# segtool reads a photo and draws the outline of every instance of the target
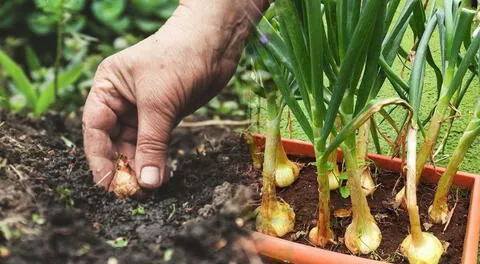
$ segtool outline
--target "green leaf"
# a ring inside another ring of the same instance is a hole
[[[347,198],[350,196],[350,189],[346,186],[341,186],[339,189],[340,195],[341,193],[342,198],[346,199]]]
[[[132,0],[131,2],[136,11],[144,15],[147,15],[151,14],[157,10],[161,8],[162,5],[164,5],[168,4],[173,1],[169,0]]]
[[[86,0],[65,0],[64,3],[65,8],[72,11],[82,11],[85,6]]]
[[[35,110],[35,115],[39,116],[43,114],[50,106],[54,102],[55,94],[55,85],[52,80],[45,88],[41,94],[36,105]],[[58,78],[58,87],[59,91],[72,84],[75,83],[82,74],[84,70],[83,65],[78,65],[65,72],[61,73]]]
[[[418,45],[413,68],[412,71],[409,82],[409,102],[413,108],[415,122],[417,122],[419,113],[420,113],[420,109],[423,87],[423,83],[425,71],[425,59],[428,47],[428,43],[435,28],[437,20],[437,16],[433,16],[430,20],[427,25],[424,33]]]
[[[296,99],[291,86],[287,82],[283,71],[279,65],[281,65],[269,51],[263,46],[259,42],[255,42],[252,46],[254,49],[262,59],[261,60],[265,67],[272,75],[272,77],[287,104],[298,122],[309,139],[313,142],[313,131],[309,120],[307,115],[306,115]]]
[[[326,165],[327,163],[327,170],[332,171],[333,170],[335,165],[331,162],[327,162]]]
[[[3,67],[5,72],[11,77],[15,85],[15,88],[25,96],[27,100],[28,105],[33,109],[36,105],[37,99],[37,95],[34,87],[30,81],[22,68],[16,63],[6,54],[0,50],[0,63]]]
[[[320,1],[312,1],[308,0],[306,3],[308,27],[308,46],[310,57],[309,66],[310,64],[310,74],[311,78],[308,84],[312,92],[313,100],[313,105],[312,107],[313,111],[312,115],[313,125],[317,128],[322,128],[325,112],[324,97],[323,69],[324,61],[324,50],[323,45],[326,41],[321,38],[325,36],[325,34],[319,34],[324,31],[323,26],[323,10]]]
[[[303,101],[308,113],[311,113],[311,103],[308,93],[310,89],[310,83],[308,83],[311,74],[310,69],[309,53],[307,51],[307,47],[305,41],[305,33],[302,24],[295,6],[292,0],[279,0],[275,3],[280,25],[281,32],[286,35],[285,40],[286,45],[293,56],[291,57],[293,64],[293,72],[297,78],[297,82]]]
[[[128,29],[131,23],[131,19],[128,17],[122,17],[122,18],[118,20],[113,23],[108,22],[107,25],[113,29],[118,33],[121,33]]]
[[[132,210],[132,215],[145,215],[146,213],[146,211],[144,207],[142,206],[138,206],[138,207]]]
[[[158,9],[158,10],[156,13],[158,17],[163,19],[164,20],[170,18],[176,9],[178,5],[175,2],[174,4],[170,3],[170,4],[165,5]]]
[[[116,23],[117,18],[124,12],[126,5],[126,0],[101,0],[99,1],[94,1],[91,7],[93,13],[95,17],[99,20],[103,22],[112,23]]]
[[[115,248],[123,248],[128,246],[128,239],[123,237],[119,237],[114,240],[107,240],[106,243],[111,246]]]
[[[324,155],[327,156],[341,144],[346,138],[355,133],[357,129],[373,116],[374,114],[378,112],[384,107],[391,105],[399,105],[403,107],[410,113],[412,112],[411,106],[405,101],[399,98],[381,98],[372,100],[360,111],[358,115],[354,117],[351,121],[346,124],[343,128],[336,136],[331,144],[327,148]],[[411,118],[411,114],[409,117]]]
[[[154,32],[159,29],[162,24],[162,23],[157,20],[155,20],[144,18],[136,18],[134,21],[134,22],[137,27],[138,28],[144,32],[150,33]]]
[[[44,13],[37,12],[29,15],[28,14],[27,20],[29,27],[35,34],[42,35],[46,35],[52,32],[53,32],[55,24],[55,19],[48,15]]]
[[[46,219],[42,216],[39,215],[35,213],[33,213],[32,216],[32,220],[35,224],[40,225],[42,225],[46,223]]]
[[[370,42],[373,30],[371,25],[373,24],[377,16],[380,7],[384,5],[383,0],[372,0],[367,2],[363,8],[362,13],[357,26],[351,38],[356,40],[349,45],[340,70],[337,81],[333,86],[333,92],[325,118],[324,126],[321,132],[321,138],[326,141],[333,127],[335,120],[349,83],[350,83],[351,72],[356,72],[356,68],[363,67],[363,64],[358,63],[362,48],[365,44]]]
[[[37,55],[33,49],[30,45],[26,45],[25,52],[26,52],[26,56],[27,64],[29,68],[30,71],[35,71],[41,68],[41,64],[39,59]]]
[[[172,258],[174,253],[174,249],[170,248],[167,248],[169,249],[165,250],[163,259],[164,261],[169,262]]]

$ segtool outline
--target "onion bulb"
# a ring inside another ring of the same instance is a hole
[[[374,192],[376,188],[375,183],[372,178],[371,175],[370,167],[369,166],[365,166],[364,168],[363,166],[363,170],[361,178],[361,184],[363,192],[368,196]]]
[[[335,171],[333,170],[331,171],[330,171],[328,175],[329,185],[329,190],[335,190],[339,188],[340,187],[339,178],[340,175],[335,173]],[[336,167],[338,166],[336,165],[335,165]],[[337,170],[338,172],[338,167]]]
[[[433,223],[439,223],[446,224],[448,220],[449,216],[449,212],[448,205],[445,201],[444,203],[440,205],[436,208],[438,210],[434,210],[434,205],[431,205],[428,210],[429,216]]]
[[[282,145],[280,140],[277,145],[276,154],[276,165],[274,177],[276,186],[282,188],[287,187],[294,183],[299,176],[299,172],[300,170],[297,164],[289,160]]]
[[[275,182],[277,187],[287,187],[294,183],[297,178],[298,178],[299,174],[299,170],[298,166],[294,163],[288,160],[287,161],[281,164],[277,164],[277,166],[275,172]]]
[[[140,188],[136,175],[134,170],[130,168],[128,160],[126,156],[120,154],[117,160],[115,174],[111,184],[110,188],[115,194],[118,198],[123,199],[133,196],[139,192]]]
[[[432,233],[422,232],[421,238],[419,242],[415,243],[413,239],[412,234],[408,235],[403,241],[401,245],[400,252],[408,258],[410,264],[434,264],[438,263],[444,251],[443,247],[440,241]]]
[[[274,201],[271,205],[271,209],[267,212],[259,207],[259,213],[256,219],[256,229],[260,232],[272,236],[281,237],[292,231],[293,231],[295,218],[295,214],[293,210],[290,205],[285,202],[281,201]]]
[[[347,227],[345,235],[345,243],[347,247],[352,253],[357,254],[368,254],[374,251],[378,248],[380,244],[382,239],[382,234],[372,217],[371,221],[364,221],[361,227],[358,222],[354,220],[351,224]]]

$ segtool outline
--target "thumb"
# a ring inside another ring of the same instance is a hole
[[[139,182],[142,187],[151,189],[159,187],[168,180],[167,168],[166,163],[170,134],[173,128],[173,111],[165,111],[169,108],[157,106],[161,102],[156,102],[157,105],[147,104],[139,105],[138,112],[138,130],[136,151],[135,158],[135,168]]]

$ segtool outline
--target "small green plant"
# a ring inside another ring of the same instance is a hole
[[[122,248],[127,247],[129,242],[127,238],[123,237],[119,237],[113,240],[107,240],[106,243],[111,246],[115,248]]]
[[[42,216],[38,214],[34,213],[35,214],[32,214],[31,218],[34,223],[38,225],[42,225],[46,223],[46,219]]]
[[[144,207],[142,206],[138,206],[138,207],[133,209],[131,213],[133,216],[138,215],[146,215],[146,211]]]
[[[74,199],[73,201],[71,190],[63,186],[58,186],[56,190],[58,200],[63,201],[65,202],[65,206],[68,208],[73,208],[74,204]]]
[[[9,76],[13,83],[13,90],[21,94],[26,99],[26,104],[14,105],[13,102],[5,101],[2,104],[13,110],[17,109],[18,110],[26,106],[37,116],[40,116],[48,110],[56,100],[55,93],[55,80],[47,80],[42,83],[36,83],[31,80],[19,64],[18,64],[4,52],[0,50],[0,63],[3,67],[4,72]],[[72,65],[63,72],[59,74],[57,82],[58,86],[58,92],[75,83],[83,73],[83,65]],[[7,98],[8,92],[4,87],[0,87],[0,95],[4,95],[3,97]],[[38,61],[38,58],[32,54],[31,61]]]
[[[17,239],[21,237],[22,233],[22,232],[19,228],[11,227],[7,224],[4,224],[0,225],[0,232],[5,239],[9,241]]]

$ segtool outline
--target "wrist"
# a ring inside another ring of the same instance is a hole
[[[163,28],[174,28],[175,31],[181,30],[193,39],[200,40],[204,48],[222,53],[233,48],[240,54],[243,47],[257,22],[259,21],[263,13],[269,7],[269,0],[180,0],[179,6]]]
[[[201,17],[204,22],[212,21],[214,23],[227,25],[238,24],[239,19],[249,19],[253,27],[259,19],[260,19],[263,13],[269,6],[272,1],[268,0],[180,0],[179,9],[188,9],[192,12],[191,16]]]

